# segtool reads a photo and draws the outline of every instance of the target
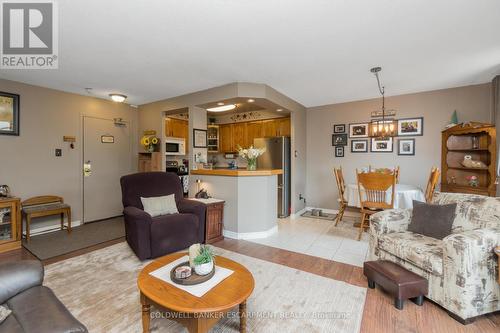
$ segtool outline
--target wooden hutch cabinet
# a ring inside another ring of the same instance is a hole
[[[16,249],[21,247],[21,218],[20,199],[14,197],[6,198],[0,197],[0,253]]]
[[[454,126],[442,132],[442,169],[441,192],[469,193],[490,196],[496,196],[496,161],[497,157],[496,146],[496,130],[493,125],[473,122]],[[464,156],[470,156],[471,160],[482,162],[480,166],[463,165]]]

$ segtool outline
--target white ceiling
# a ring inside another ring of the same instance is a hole
[[[378,96],[376,82],[369,69],[376,65],[384,67],[381,76],[389,95],[429,90],[488,82],[500,71],[500,0],[410,0],[404,1],[374,0],[204,0],[149,1],[129,0],[59,0],[59,70],[0,70],[3,78],[84,94],[84,87],[92,87],[95,96],[106,97],[111,92],[125,93],[130,104],[140,104],[175,96],[237,81],[265,83],[306,106],[313,106],[369,98]]]

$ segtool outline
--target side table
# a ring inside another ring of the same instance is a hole
[[[223,220],[224,200],[212,198],[206,199],[190,198],[190,200],[195,200],[204,203],[206,206],[206,213],[205,236],[205,243],[210,244],[224,239],[223,232]]]

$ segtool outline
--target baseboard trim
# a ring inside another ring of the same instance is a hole
[[[292,219],[296,219],[300,217],[303,213],[307,211],[307,207],[304,208],[294,213],[290,214],[290,218]]]
[[[270,229],[265,231],[260,232],[238,233],[224,229],[223,232],[224,237],[240,240],[246,240],[255,239],[266,238],[270,236],[278,231],[278,226],[275,226]]]
[[[306,207],[306,209],[305,210],[320,209],[324,212],[330,214],[338,214],[339,212],[338,210],[334,209],[330,209],[318,207]]]
[[[60,229],[60,225],[59,223],[57,224],[44,226],[42,227],[30,228],[30,236],[34,236],[48,233],[61,230]],[[72,228],[75,227],[79,226],[83,224],[80,220],[76,220],[71,223]],[[25,231],[23,229],[23,236],[25,235]],[[67,222],[63,225],[67,226]]]

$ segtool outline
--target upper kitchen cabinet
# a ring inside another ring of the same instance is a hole
[[[183,138],[187,139],[188,135],[188,121],[179,119],[171,118],[167,117],[165,121],[165,136],[170,137],[174,137]]]
[[[248,123],[245,122],[241,123],[237,123],[231,124],[232,126],[233,149],[233,151],[237,151],[238,146],[239,147],[246,147],[247,145],[247,124]]]
[[[262,121],[255,121],[251,122],[247,122],[247,135],[246,146],[250,146],[253,145],[253,139],[256,138],[263,137],[262,130]]]
[[[262,120],[247,122],[243,122],[220,125],[219,130],[220,152],[233,152],[237,151],[238,146],[247,147],[253,145],[253,139],[257,138],[266,137],[290,136],[290,118],[275,118],[277,119]]]
[[[219,145],[220,151],[224,153],[227,152],[232,152],[233,143],[232,134],[232,124],[223,124],[225,125],[220,125],[219,130]]]

